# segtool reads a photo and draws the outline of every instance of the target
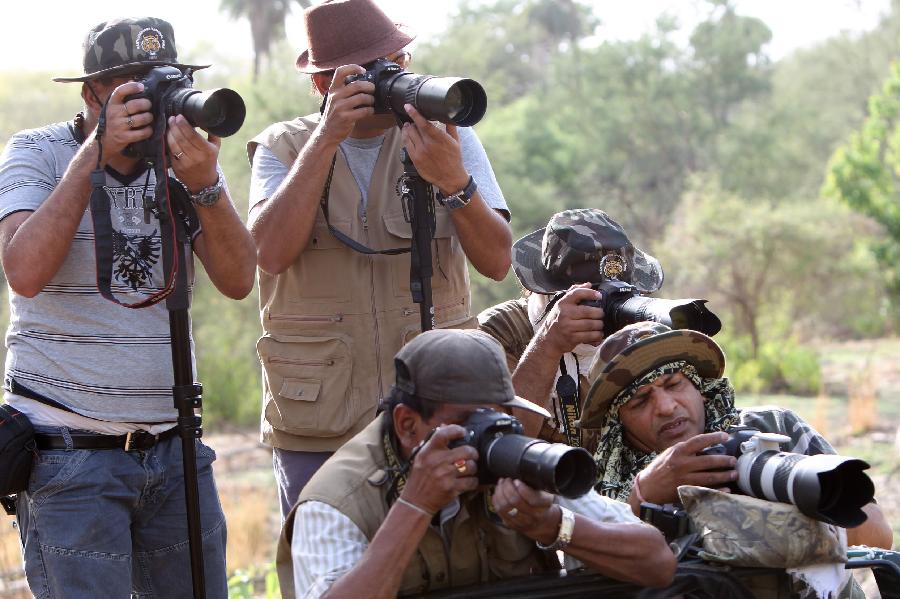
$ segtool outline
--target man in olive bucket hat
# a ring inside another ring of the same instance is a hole
[[[28,416],[37,431],[35,458],[27,488],[17,496],[17,515],[28,584],[36,597],[190,597],[192,593],[181,447],[172,395],[173,371],[168,310],[163,302],[167,276],[162,257],[161,222],[171,222],[184,229],[183,257],[190,274],[195,253],[218,290],[237,300],[249,294],[254,282],[255,248],[233,205],[218,163],[219,139],[198,133],[181,115],[169,119],[165,135],[171,174],[186,188],[192,201],[172,204],[175,217],[154,213],[155,173],[141,158],[122,154],[127,145],[151,138],[155,115],[147,98],[127,98],[143,89],[138,80],[152,68],[168,65],[182,70],[206,68],[179,62],[171,24],[155,17],[107,20],[89,31],[84,44],[83,74],[57,78],[58,82],[78,82],[85,109],[73,119],[13,134],[0,158],[0,257],[11,292],[4,401]],[[195,440],[206,587],[211,598],[227,595],[225,559],[226,527],[212,472],[215,451]],[[92,215],[109,219],[112,240],[110,252],[96,251]],[[128,309],[106,300],[98,289],[100,272],[106,272],[106,294],[139,309]],[[103,186],[92,202],[93,181]],[[105,130],[97,124],[105,114]]]
[[[604,339],[603,308],[581,305],[584,301],[601,299],[601,293],[590,286],[612,280],[620,280],[631,284],[644,293],[651,293],[659,289],[663,281],[663,272],[657,260],[634,246],[621,226],[601,209],[570,209],[553,215],[546,226],[518,240],[513,247],[513,268],[524,289],[523,297],[502,303],[486,310],[479,315],[480,328],[495,337],[504,348],[515,388],[518,394],[553,412],[552,422],[527,414],[519,414],[530,433],[554,441],[589,447],[592,440],[581,437],[575,423],[579,417],[578,410],[588,389],[585,376],[598,344]]]
[[[582,428],[599,430],[599,445],[595,454],[600,476],[597,489],[602,494],[629,503],[636,514],[642,501],[660,504],[676,502],[678,485],[691,485],[715,488],[723,487],[736,479],[735,458],[727,455],[701,455],[699,451],[729,438],[724,431],[729,425],[742,425],[790,437],[791,441],[785,451],[809,455],[837,453],[827,441],[791,410],[770,406],[737,409],[734,403],[734,389],[724,374],[725,356],[718,344],[708,336],[692,330],[673,330],[659,323],[639,322],[625,327],[603,341],[589,370],[590,387],[583,409],[581,423]],[[891,548],[892,530],[874,501],[863,508],[868,517],[864,524],[848,531],[848,543]]]
[[[378,400],[390,390],[396,352],[420,330],[420,315],[410,291],[410,253],[366,254],[410,247],[412,232],[397,191],[403,169],[399,151],[405,146],[420,175],[439,192],[434,207],[435,228],[432,252],[434,322],[438,328],[473,328],[468,264],[490,279],[503,280],[509,269],[512,240],[507,206],[482,145],[471,128],[430,124],[409,104],[405,108],[412,121],[399,128],[394,114],[373,113],[375,85],[367,81],[344,82],[348,76],[365,73],[364,65],[382,57],[407,70],[412,59],[408,47],[414,36],[405,25],[395,23],[371,0],[326,0],[304,11],[308,47],[296,60],[297,70],[310,76],[315,92],[324,98],[319,112],[272,125],[248,143],[251,172],[249,224],[258,246],[260,305],[264,334],[257,347],[263,371],[262,441],[273,447],[273,460],[283,516],[290,510],[305,482],[331,454],[373,420]]]

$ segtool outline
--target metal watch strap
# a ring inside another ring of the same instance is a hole
[[[539,542],[536,543],[539,549],[554,551],[563,549],[571,543],[575,522],[575,515],[572,511],[565,507],[559,506],[561,513],[561,518],[558,535],[555,541],[549,545],[544,545]]]
[[[191,202],[195,205],[207,207],[211,206],[217,202],[220,196],[223,185],[222,175],[217,172],[217,178],[214,184],[202,189],[195,194],[190,192],[186,185],[182,184],[188,192]]]
[[[446,196],[439,192],[437,194],[438,201],[444,206],[451,210],[461,208],[467,205],[473,196],[477,189],[477,184],[472,176],[470,175],[467,183],[462,190],[453,194]]]

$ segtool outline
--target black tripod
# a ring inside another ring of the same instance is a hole
[[[410,288],[414,303],[419,304],[421,328],[422,332],[435,328],[435,315],[432,297],[431,279],[433,275],[431,243],[436,228],[433,187],[420,176],[405,148],[401,152],[401,159],[404,165],[404,173],[400,185],[401,198],[406,219],[411,225],[412,237],[410,249]]]
[[[188,289],[185,249],[186,235],[184,228],[173,222],[167,224],[172,227],[177,238],[178,255],[177,259],[178,265],[174,290],[166,299],[166,306],[169,311],[171,346],[174,377],[173,393],[174,405],[178,412],[177,426],[181,440],[187,514],[190,558],[194,599],[206,599],[200,513],[199,486],[196,459],[196,449],[194,441],[202,436],[201,416],[197,412],[202,406],[202,387],[194,378],[190,339],[190,323]],[[166,181],[166,174],[162,173],[162,186]]]
[[[195,412],[202,407],[202,386],[194,381],[190,342],[190,318],[187,306],[183,307],[173,307],[178,298],[174,297],[182,294],[178,290],[167,300],[167,307],[170,311],[169,315],[172,357],[174,372],[173,394],[175,407],[178,412],[178,427],[182,445],[182,453],[188,526],[190,558],[194,599],[202,599],[206,598],[201,529],[198,474],[197,470],[195,440],[202,436],[201,417]],[[187,293],[185,280],[184,295],[186,301]]]

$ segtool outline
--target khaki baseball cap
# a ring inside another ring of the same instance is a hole
[[[419,335],[402,348],[395,357],[396,385],[400,390],[424,399],[440,403],[481,404],[496,404],[524,409],[548,418],[552,415],[543,408],[525,399],[515,395],[504,353],[499,343],[491,336],[481,331],[474,330],[442,329],[428,331]]]

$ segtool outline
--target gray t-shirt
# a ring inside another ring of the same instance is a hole
[[[477,183],[479,193],[489,207],[499,211],[509,220],[509,210],[483,146],[474,131],[468,127],[459,127],[458,130],[464,166]],[[359,139],[349,138],[340,143],[340,149],[360,189],[361,195],[360,213],[365,209],[369,184],[385,137],[380,136],[369,139]],[[249,204],[250,208],[272,196],[289,172],[289,165],[285,165],[265,146],[259,145],[255,151],[252,165]]]
[[[85,210],[68,255],[46,287],[32,299],[10,292],[10,322],[6,337],[6,374],[27,388],[59,402],[87,417],[117,422],[162,422],[176,419],[172,396],[173,375],[168,313],[164,302],[142,309],[129,309],[105,300],[97,290],[93,226],[89,209]],[[114,246],[112,291],[121,301],[133,304],[164,287],[159,221],[153,216],[145,223],[143,193],[154,194],[155,177],[146,171],[126,177],[107,169],[106,189],[111,201]],[[58,184],[81,143],[72,123],[58,123],[37,129],[22,131],[11,137],[0,159],[0,220],[16,212],[37,210]],[[193,239],[199,230],[195,214],[180,215]],[[188,276],[192,277],[192,258],[188,253]]]

